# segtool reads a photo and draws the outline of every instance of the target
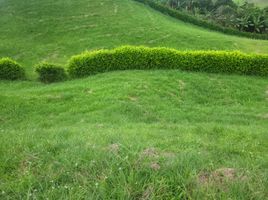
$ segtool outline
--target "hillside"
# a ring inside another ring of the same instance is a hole
[[[268,158],[267,131],[268,127],[267,118],[267,90],[268,80],[263,78],[192,73],[160,70],[162,71],[131,71],[107,73],[84,79],[49,85],[45,85],[34,82],[0,82],[0,138],[1,142],[0,149],[0,199],[7,199],[140,199],[171,199],[176,196],[185,199],[264,199],[267,195],[267,162]]]
[[[221,33],[211,31],[189,24],[184,23],[155,11],[136,2],[129,0],[107,0],[103,1],[83,0],[56,0],[23,1],[17,0],[0,0],[0,11],[1,15],[0,20],[1,27],[0,32],[1,41],[0,46],[0,57],[7,56],[12,57],[23,64],[27,68],[29,73],[33,74],[33,65],[40,61],[48,61],[62,63],[66,63],[70,56],[81,52],[87,49],[105,48],[109,48],[124,44],[171,47],[182,50],[189,49],[201,49],[240,50],[245,52],[268,53],[268,41],[254,40],[225,35]]]

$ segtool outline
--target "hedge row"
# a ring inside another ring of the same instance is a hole
[[[126,46],[110,50],[97,50],[99,51],[86,52],[80,55],[74,56],[70,59],[68,69],[69,75],[74,78],[86,77],[87,76],[109,71],[120,70],[128,70],[135,69],[139,70],[160,69],[177,69],[191,71],[214,73],[222,73],[251,75],[264,76],[268,76],[268,55],[261,55],[245,54],[238,52],[212,51],[178,51],[173,49],[163,48],[133,47]]]
[[[70,60],[68,66],[68,73],[73,78],[78,78],[109,71],[122,70],[129,70],[134,69],[139,70],[162,69],[177,69],[189,71],[216,73],[236,74],[262,76],[268,77],[268,55],[246,54],[238,52],[214,51],[179,51],[167,48],[155,48],[141,47],[126,46],[110,50],[101,50],[86,52],[80,55],[73,56]],[[36,67],[36,71],[39,75],[39,80],[45,83],[51,83],[65,80],[68,77],[64,69],[60,66],[47,63],[41,63]],[[2,58],[0,61],[0,79],[9,80],[25,79],[25,71],[18,63],[8,58]]]
[[[39,76],[39,80],[42,82],[47,83],[58,82],[67,79],[67,75],[65,69],[60,66],[54,64],[46,63],[41,63],[37,65],[36,70]],[[25,72],[24,68],[19,64],[15,61],[9,58],[0,58],[0,80],[22,80],[26,79]]]
[[[195,17],[191,15],[184,12],[172,9],[166,6],[159,3],[155,2],[152,0],[133,0],[144,4],[145,4],[156,10],[168,15],[169,15],[182,21],[191,23],[195,25],[201,26],[212,30],[222,32],[227,34],[245,37],[259,39],[268,40],[268,34],[261,34],[245,32],[242,32],[238,30],[226,27],[221,26]]]

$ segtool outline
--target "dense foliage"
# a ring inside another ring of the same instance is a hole
[[[244,4],[240,6],[234,3],[233,0],[215,0],[217,1],[209,0],[154,0],[154,1],[174,9],[179,10],[186,11],[191,14],[199,18],[211,21],[223,26],[237,29],[241,31],[249,32],[254,33],[268,33],[268,8],[262,9],[256,6],[252,3],[245,2]]]
[[[36,67],[36,71],[39,75],[39,80],[42,82],[46,83],[50,83],[62,81],[66,79],[67,77],[67,75],[64,69],[60,66],[54,64],[48,63],[41,63]]]
[[[252,75],[268,76],[268,55],[249,55],[238,52],[210,51],[186,51],[184,52],[166,48],[156,48],[138,47],[124,46],[126,47],[117,48],[113,50],[103,50],[88,52],[72,57],[70,61],[68,70],[71,77],[75,78],[78,77],[82,77],[108,71],[119,70],[125,70],[136,69],[140,70],[157,69],[178,69],[191,71],[195,71],[217,73],[230,73]]]
[[[25,72],[23,68],[16,62],[9,58],[3,58],[1,59],[0,60],[0,79],[7,80],[13,80],[24,79],[25,77]]]

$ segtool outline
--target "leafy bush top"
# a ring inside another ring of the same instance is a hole
[[[12,80],[25,79],[25,72],[23,68],[18,63],[13,60],[9,58],[3,58],[1,59],[0,60],[0,79],[7,80]]]
[[[39,75],[39,80],[42,82],[46,83],[50,83],[62,81],[66,79],[67,77],[67,75],[65,71],[61,66],[49,63],[41,63],[37,65],[36,70],[36,71]]]
[[[268,76],[268,55],[263,55],[245,54],[238,52],[214,51],[179,51],[167,48],[157,48],[137,47],[126,46],[110,50],[101,50],[89,52],[85,52],[80,55],[74,56],[70,59],[68,69],[70,76],[74,78],[79,77],[83,77],[103,72],[117,70],[140,69],[179,69],[183,70],[216,73],[229,73],[251,75]]]

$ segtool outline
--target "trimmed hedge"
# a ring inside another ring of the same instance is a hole
[[[161,13],[169,15],[182,21],[191,23],[195,25],[200,26],[216,31],[222,32],[226,34],[239,36],[244,37],[259,39],[268,40],[268,34],[261,34],[246,32],[239,31],[239,30],[221,26],[201,19],[196,18],[196,17],[181,11],[173,9],[159,3],[155,2],[152,0],[133,0],[144,4],[145,4],[156,10],[161,12]]]
[[[3,58],[1,59],[0,60],[0,79],[5,80],[12,80],[25,79],[25,72],[23,68],[22,68],[20,64],[19,64],[13,60],[9,58]]]
[[[178,51],[173,49],[163,48],[133,47],[129,46],[125,46],[111,50],[101,50],[89,52],[86,52],[80,55],[74,56],[70,59],[69,64],[68,71],[71,77],[76,78],[83,77],[109,71],[120,70],[128,70],[135,69],[139,70],[160,69],[178,69],[190,71],[217,73],[242,74],[249,75],[268,76],[268,55],[263,55],[245,54],[238,52],[212,51]]]
[[[39,75],[39,79],[41,82],[48,83],[58,82],[63,81],[67,79],[67,75],[64,69],[60,66],[54,64],[48,63],[41,63],[36,67],[36,71]]]

